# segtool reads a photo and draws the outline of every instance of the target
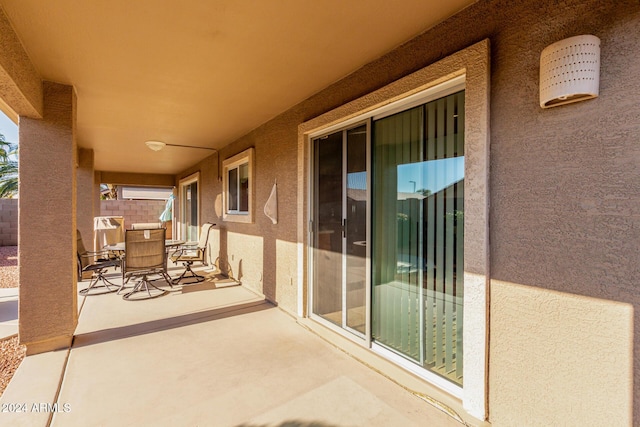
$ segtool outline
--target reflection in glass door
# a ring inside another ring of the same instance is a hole
[[[313,282],[312,305],[313,313],[338,326],[363,336],[366,330],[367,248],[367,126],[363,125],[356,128],[338,132],[313,140],[314,167],[313,188]]]
[[[402,112],[375,120],[373,126],[373,192],[372,203],[373,215],[372,284],[372,338],[376,343],[461,386],[463,366],[462,353],[463,296],[464,184],[464,92],[459,92]]]

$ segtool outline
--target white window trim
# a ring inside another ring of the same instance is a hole
[[[254,211],[254,205],[253,201],[255,184],[254,179],[254,161],[255,157],[254,148],[252,147],[223,161],[222,169],[223,185],[222,189],[223,217],[224,221],[244,223],[253,223]],[[248,174],[249,178],[248,191],[248,212],[228,212],[228,171],[248,162]]]
[[[185,232],[184,227],[185,223],[184,219],[185,215],[184,196],[184,187],[193,183],[198,182],[197,201],[198,210],[197,214],[198,222],[197,226],[199,227],[200,223],[200,208],[201,204],[200,195],[201,191],[200,180],[200,172],[198,171],[180,180],[178,188],[179,188],[178,203],[179,201],[178,217],[178,221],[177,229],[179,236],[179,238],[184,239]],[[174,212],[176,211],[174,208]]]

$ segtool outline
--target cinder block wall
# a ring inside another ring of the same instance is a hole
[[[18,199],[0,199],[0,246],[16,246],[18,243]]]
[[[145,223],[158,222],[159,215],[163,212],[165,205],[165,201],[159,200],[104,200],[100,202],[100,216],[123,216],[125,219],[125,228],[129,229],[133,223]],[[0,246],[14,246],[18,245],[18,199],[0,199]],[[167,237],[171,238],[171,225],[167,223]]]
[[[165,207],[166,202],[162,200],[102,200],[100,203],[100,216],[123,216],[125,220],[125,229],[130,229],[132,223],[146,223],[159,222],[159,218]]]

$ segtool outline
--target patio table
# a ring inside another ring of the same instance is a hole
[[[126,247],[125,242],[120,242],[118,243],[112,244],[104,246],[103,249],[105,250],[122,253],[126,252]],[[172,247],[176,247],[184,244],[186,242],[183,240],[166,239],[165,242],[165,246],[167,250]]]
[[[164,261],[164,274],[168,276],[167,267],[167,257],[168,257],[170,248],[178,247],[184,244],[185,242],[184,240],[170,239],[166,239],[165,242],[166,252],[167,256]],[[126,251],[126,246],[125,242],[120,242],[115,244],[107,245],[102,249],[110,251],[117,253],[122,260]],[[123,283],[118,291],[118,295],[121,292],[125,285],[124,276],[124,271],[123,274]]]

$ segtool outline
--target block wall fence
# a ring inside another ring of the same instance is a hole
[[[131,224],[138,223],[148,223],[159,222],[159,218],[165,207],[166,202],[163,200],[100,200],[100,216],[123,216],[125,220],[125,229],[131,229]]]
[[[16,246],[18,243],[18,199],[0,199],[0,246]]]
[[[159,217],[165,206],[165,201],[161,200],[102,200],[100,203],[100,211],[99,216],[123,216],[125,219],[125,229],[131,228],[131,224],[136,223],[150,223],[159,221]],[[0,246],[14,246],[18,245],[18,199],[0,199]],[[167,226],[167,232],[170,233],[171,227]]]

